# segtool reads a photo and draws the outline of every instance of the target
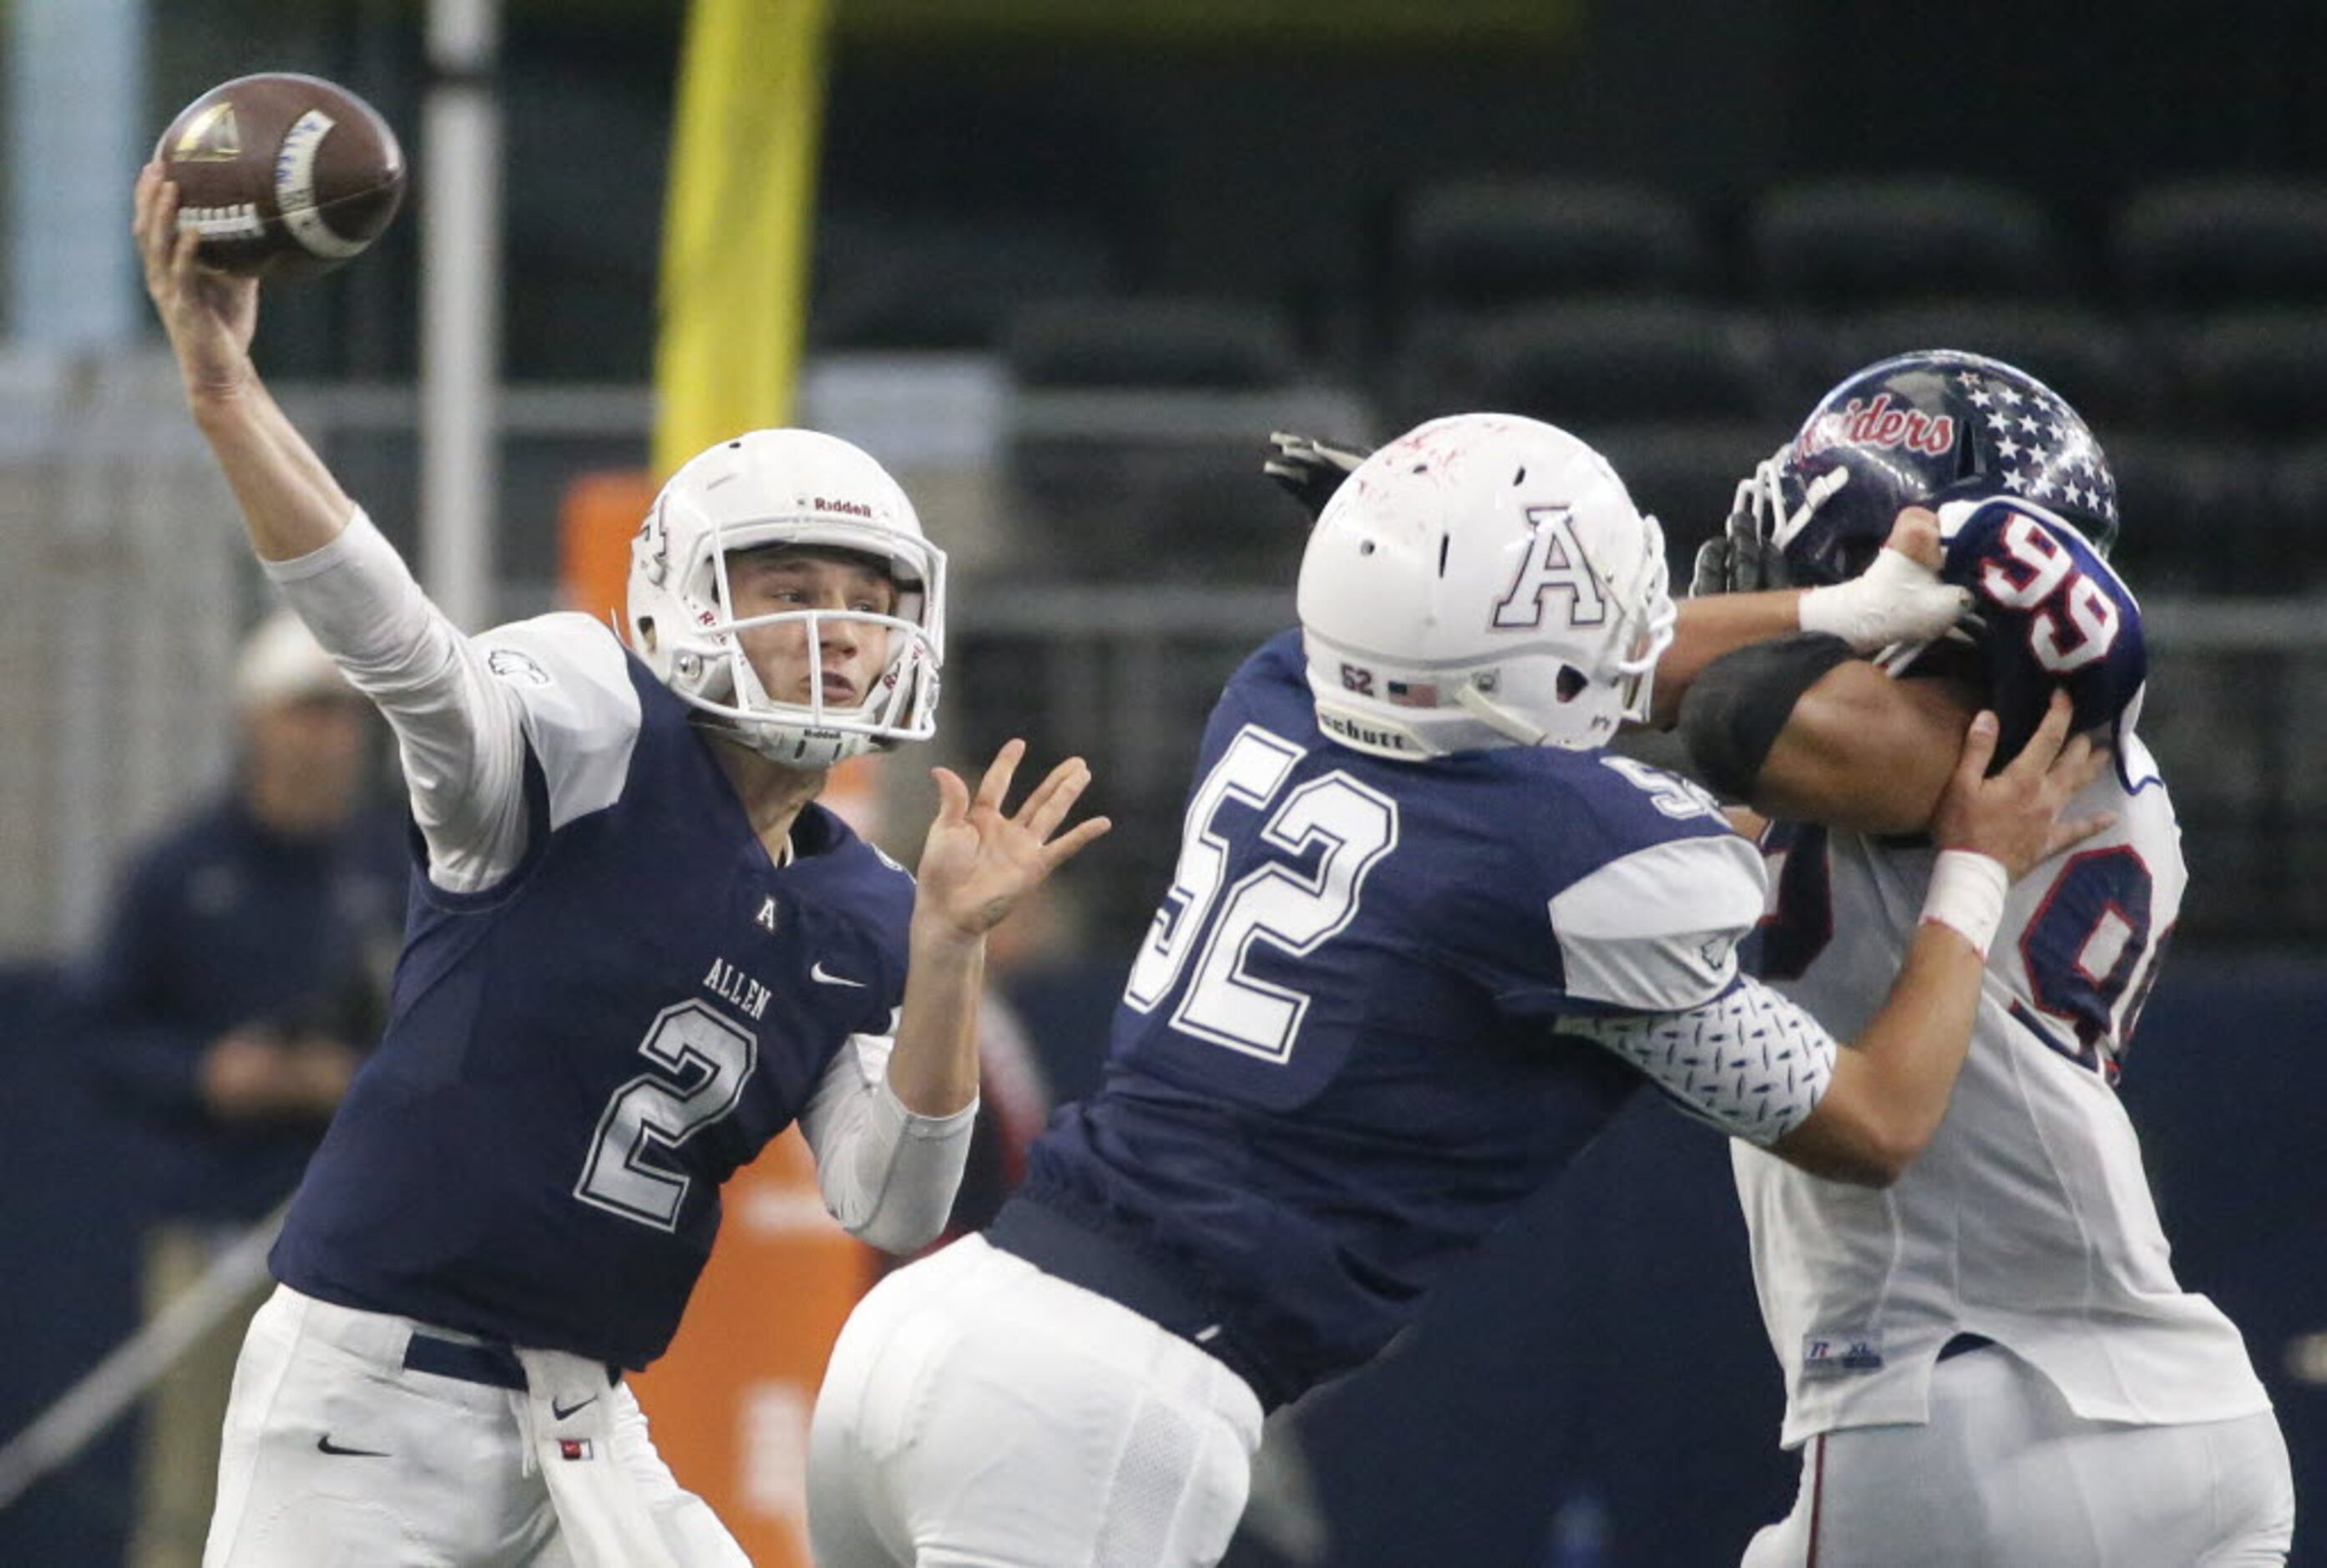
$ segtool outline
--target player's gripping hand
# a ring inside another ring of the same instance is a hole
[[[1089,769],[1079,757],[1059,763],[1012,814],[1005,811],[1006,795],[1026,744],[1014,738],[1002,747],[973,796],[960,777],[944,767],[931,769],[939,794],[939,812],[929,829],[917,874],[915,921],[936,920],[947,934],[973,938],[982,937],[1005,918],[1015,902],[1112,826],[1106,817],[1088,818],[1061,835],[1060,830],[1091,779]]]
[[[178,228],[178,187],[163,178],[159,162],[151,162],[140,172],[135,188],[133,229],[142,261],[145,282],[177,359],[190,400],[235,396],[250,376],[249,350],[257,321],[257,283],[253,279],[232,276],[200,266],[195,259],[201,239],[197,231]]]
[[[1354,448],[1288,433],[1274,432],[1270,438],[1275,451],[1264,462],[1262,471],[1301,503],[1313,523],[1343,481],[1361,463],[1368,453]]]
[[[1969,726],[1955,771],[1939,799],[1931,825],[1934,840],[1943,850],[1966,850],[1995,860],[2015,881],[2033,866],[2106,829],[2116,818],[2109,811],[2062,821],[2060,814],[2070,798],[2098,777],[2108,752],[2085,734],[2070,735],[2072,706],[2066,692],[2055,692],[2035,734],[2013,761],[1989,775],[2000,733],[1995,714],[1982,711]]]
[[[1922,645],[1946,633],[1971,607],[1971,594],[1939,577],[1944,556],[1937,515],[1919,507],[1902,510],[1883,547],[1865,572],[1845,583],[1811,588],[1802,594],[1796,614],[1801,630],[1837,635],[1856,653],[1870,654],[1902,645]],[[1780,449],[1738,484],[1724,529],[1698,546],[1692,574],[1691,597],[1759,592],[1789,586],[1783,550],[1832,496],[1848,483],[1848,470],[1837,466],[1812,481],[1800,506],[1786,513],[1780,482],[1786,450]]]
[[[1944,555],[1938,516],[1925,508],[1902,509],[1875,561],[1857,578],[1806,592],[1797,611],[1802,630],[1839,635],[1855,652],[1873,653],[1902,646],[1920,647],[1945,634],[1973,608],[1973,596],[1967,589],[1943,582],[1939,574]]]

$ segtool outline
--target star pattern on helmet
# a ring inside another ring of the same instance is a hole
[[[1997,476],[2004,488],[2014,494],[2075,506],[2113,522],[2117,518],[2116,490],[2089,428],[2063,401],[2039,387],[2024,390],[1968,368],[1954,373],[1967,402],[1979,410],[1999,464]]]

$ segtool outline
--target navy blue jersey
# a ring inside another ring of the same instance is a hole
[[[1609,752],[1509,748],[1418,763],[1369,757],[1325,740],[1314,725],[1298,633],[1285,633],[1262,648],[1229,682],[1204,736],[1175,883],[1140,949],[1116,1017],[1103,1088],[1061,1115],[1032,1151],[1026,1197],[1164,1265],[1215,1309],[1272,1404],[1371,1357],[1404,1325],[1442,1273],[1575,1156],[1640,1080],[1631,1067],[1556,1029],[1563,1015],[1686,1011],[1737,985],[1734,948],[1763,906],[1759,857],[1692,785]]]
[[[497,884],[469,895],[449,894],[419,873],[385,1034],[314,1159],[272,1260],[278,1277],[306,1294],[507,1340],[641,1368],[666,1349],[717,1231],[720,1184],[790,1123],[851,1034],[888,1034],[902,985],[912,881],[822,807],[808,806],[794,825],[792,863],[774,865],[686,707],[630,655],[612,676],[612,640],[600,627],[600,686],[589,695],[589,672],[561,667],[557,638],[517,642],[493,666],[528,701],[529,844],[523,864]],[[561,805],[559,783],[602,768],[611,798]]]

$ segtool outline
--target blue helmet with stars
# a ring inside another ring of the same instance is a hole
[[[2101,449],[2079,415],[2036,378],[2001,361],[1958,350],[1933,350],[1890,358],[1849,375],[1821,399],[1782,456],[1778,478],[1782,524],[1778,538],[1790,582],[1813,586],[1848,580],[1871,565],[1902,508],[2010,495],[2028,499],[2067,520],[2105,557],[2118,534],[2116,484]]]

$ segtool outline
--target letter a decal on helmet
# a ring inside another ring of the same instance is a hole
[[[1570,599],[1569,623],[1576,627],[1603,625],[1607,611],[1599,583],[1575,537],[1569,508],[1563,507],[1532,507],[1527,514],[1533,529],[1529,546],[1509,591],[1495,606],[1491,624],[1498,629],[1533,629],[1542,626],[1544,595],[1556,591],[1566,592]]]
[[[1454,415],[1424,424],[1366,458],[1324,508],[1305,549],[1297,593],[1313,703],[1321,732],[1353,750],[1408,761],[1511,745],[1601,746],[1625,720],[1646,716],[1655,662],[1675,632],[1662,535],[1600,454],[1566,431],[1514,415]]]

